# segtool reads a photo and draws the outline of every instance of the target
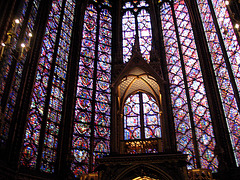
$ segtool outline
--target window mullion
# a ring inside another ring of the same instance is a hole
[[[141,139],[145,139],[144,126],[144,112],[143,103],[143,99],[142,92],[139,92],[139,96],[140,110],[140,117],[141,131]]]
[[[137,15],[138,17],[138,12],[133,12],[135,20],[136,36],[137,37],[139,38],[139,33],[138,30],[139,32],[138,25],[138,20]]]
[[[100,8],[96,7],[97,9],[97,20],[96,35],[95,52],[94,66],[93,79],[93,86],[92,103],[92,112],[90,128],[91,128],[90,146],[90,151],[89,168],[89,173],[91,173],[93,169],[93,161],[94,141],[94,130],[95,114],[96,96],[96,92],[97,74],[97,68],[98,54],[99,36],[99,32],[100,26],[99,28],[100,14]]]

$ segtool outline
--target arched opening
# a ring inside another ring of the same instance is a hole
[[[124,104],[123,111],[123,131],[124,137],[123,144],[125,145],[124,150],[125,148],[125,153],[129,154],[150,153],[156,153],[160,151],[160,148],[158,147],[158,143],[161,139],[162,134],[161,129],[161,125],[160,110],[159,106],[154,98],[150,93],[146,93],[141,91],[138,91],[128,96]]]
[[[147,176],[142,176],[144,177],[137,177],[131,180],[156,180],[158,179],[151,178]]]
[[[149,94],[139,91],[138,92],[129,96],[125,102],[123,112],[124,110],[124,140],[127,140],[142,139],[161,138],[161,130],[160,115],[159,113],[160,111],[155,99]]]
[[[118,180],[171,180],[176,179],[176,172],[172,172],[172,174],[169,174],[167,170],[164,167],[152,165],[150,164],[144,163],[142,164],[135,164],[123,170],[115,179]]]

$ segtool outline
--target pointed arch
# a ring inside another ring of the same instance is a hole
[[[149,5],[146,0],[139,1],[123,0],[123,4],[124,4],[122,8],[123,13],[122,20],[122,25],[123,47],[123,62],[125,63],[129,61],[131,57],[133,44],[135,43],[134,40],[135,36],[139,37],[140,47],[141,52],[144,59],[149,63],[150,61],[150,53],[152,45],[152,31],[150,15],[149,10]]]
[[[139,165],[134,165],[129,167],[119,174],[116,178],[116,180],[132,180],[137,177],[136,172],[141,173],[142,170],[149,173],[150,176],[150,173],[153,177],[158,178],[164,180],[173,180],[174,178],[172,177],[166,172],[164,170],[150,164],[137,164]]]

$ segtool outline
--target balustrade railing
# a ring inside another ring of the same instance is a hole
[[[204,169],[198,168],[200,169],[194,169],[188,170],[188,174],[189,180],[210,180],[214,179],[212,177],[212,171],[209,169]]]
[[[162,139],[147,139],[143,140],[125,140],[121,141],[121,151],[120,149],[121,154],[133,154],[150,153],[154,153],[163,152],[162,143]]]

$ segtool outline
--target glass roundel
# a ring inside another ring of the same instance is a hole
[[[155,138],[161,138],[161,128],[160,119],[159,108],[154,98],[146,93],[139,92],[137,93],[132,95],[128,97],[125,103],[124,108],[124,140],[144,139]]]

